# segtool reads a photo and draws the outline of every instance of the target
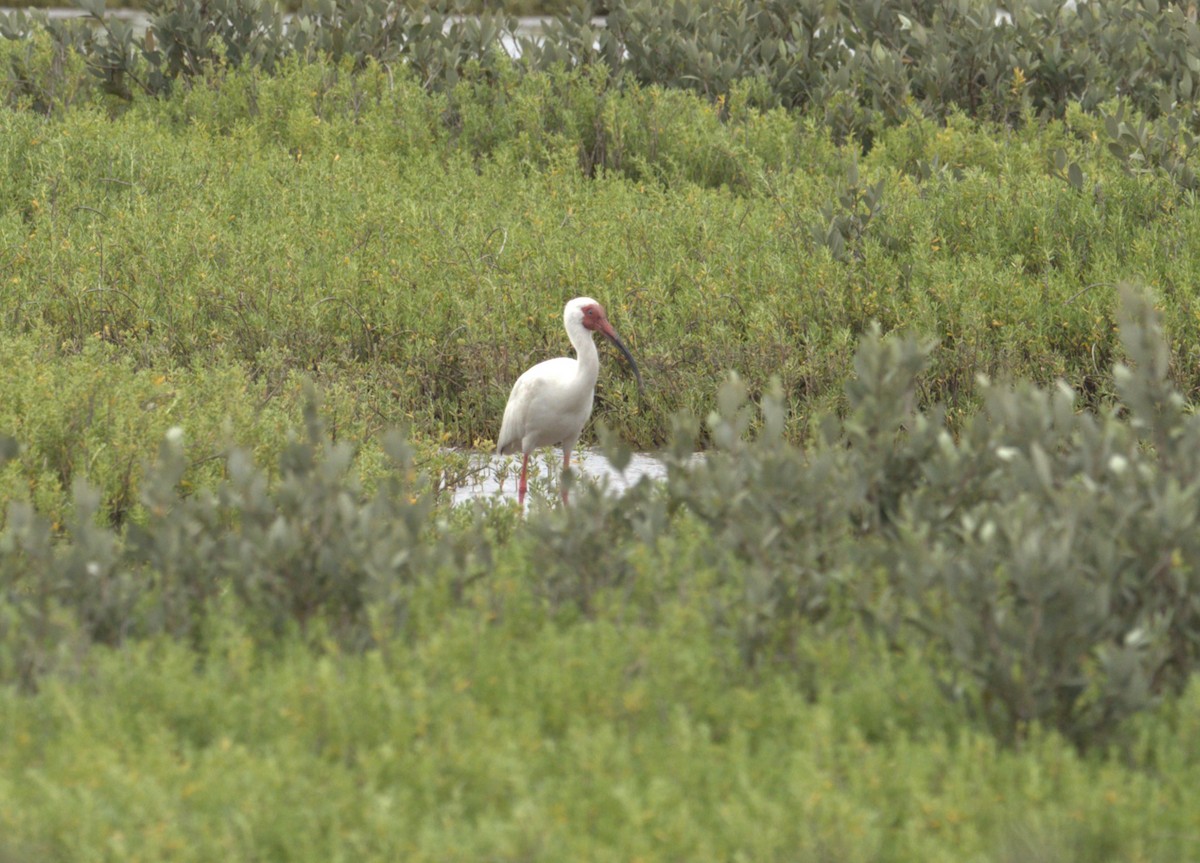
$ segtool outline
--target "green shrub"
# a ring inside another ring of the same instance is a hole
[[[391,0],[315,0],[300,5],[286,26],[278,6],[259,0],[220,0],[206,4],[149,2],[146,34],[138,36],[127,22],[103,17],[103,4],[79,0],[90,21],[62,22],[15,12],[0,22],[0,33],[12,40],[43,29],[59,47],[81,52],[103,91],[129,101],[136,94],[161,94],[186,81],[245,66],[273,73],[288,56],[321,57],[360,69],[372,62],[407,65],[423,86],[452,90],[465,75],[495,77],[511,65],[505,45],[518,47],[522,69],[597,65],[618,82],[625,80],[695,90],[721,105],[738,93],[761,107],[803,108],[818,112],[839,140],[855,139],[868,146],[880,130],[920,113],[941,118],[955,111],[1008,124],[1023,123],[1037,113],[1061,116],[1077,102],[1090,111],[1119,96],[1150,116],[1195,104],[1200,37],[1180,6],[1137,0],[1080,7],[1028,2],[1003,10],[995,2],[878,4],[858,1],[831,6],[811,0],[759,0],[739,4],[702,0],[667,4],[638,0],[606,4],[603,26],[595,24],[596,4],[582,3],[563,7],[538,37],[518,34],[516,17],[450,0],[409,7]],[[72,87],[42,86],[35,104],[45,111]],[[39,74],[28,56],[17,67]]]
[[[25,502],[10,503],[0,541],[0,584],[7,597],[4,673],[29,685],[82,642],[118,644],[164,631],[203,645],[216,610],[241,618],[269,644],[298,631],[304,639],[359,650],[406,631],[414,592],[441,578],[455,601],[497,601],[497,548],[530,564],[529,591],[569,619],[614,613],[655,621],[671,592],[703,590],[713,637],[728,638],[747,666],[791,665],[810,692],[820,689],[806,644],[814,632],[843,632],[855,614],[892,647],[928,661],[949,697],[963,702],[1004,741],[1023,741],[1037,725],[1052,727],[1083,749],[1120,739],[1125,720],[1186,687],[1200,660],[1200,606],[1194,598],[1200,429],[1168,378],[1168,351],[1150,305],[1128,290],[1122,300],[1121,329],[1127,360],[1114,374],[1123,408],[1081,413],[1069,388],[985,385],[985,407],[951,436],[943,412],[918,408],[917,389],[933,351],[931,344],[867,333],[857,351],[846,416],[819,419],[820,434],[803,450],[787,441],[784,392],[773,384],[756,418],[736,377],[723,387],[707,426],[716,450],[698,461],[690,456],[698,425],[679,419],[665,484],[641,483],[623,496],[577,487],[571,508],[533,513],[523,527],[481,506],[448,521],[434,518],[435,490],[413,476],[412,450],[393,436],[381,445],[396,465],[374,469],[369,490],[356,475],[353,445],[333,440],[310,398],[304,435],[291,435],[271,473],[237,449],[226,456],[223,477],[195,491],[184,486],[190,465],[174,428],[140,486],[138,517],[125,525],[101,518],[100,496],[79,479],[59,541],[47,520]],[[11,440],[3,446],[11,468],[26,452]]]
[[[1176,462],[1176,441],[1196,432],[1182,423],[1181,400],[1166,381],[1166,347],[1145,301],[1126,293],[1122,334],[1133,367],[1119,366],[1118,379],[1133,421],[1127,424],[1110,411],[1098,416],[1079,412],[1070,390],[990,387],[983,412],[969,420],[955,441],[924,417],[912,422],[899,449],[910,468],[897,475],[884,475],[873,495],[892,501],[897,537],[880,562],[893,571],[892,589],[912,602],[911,622],[949,652],[948,690],[969,700],[1004,738],[1020,736],[1031,722],[1052,725],[1082,746],[1103,742],[1125,718],[1185,681],[1196,666],[1194,604],[1185,598],[1191,580],[1195,508],[1185,503],[1199,479],[1189,461]]]
[[[1113,284],[1131,275],[1160,289],[1173,342],[1172,381],[1186,393],[1198,379],[1188,351],[1200,331],[1188,287],[1196,277],[1194,210],[1165,167],[1127,173],[1106,146],[1104,123],[1082,117],[1018,130],[982,125],[958,113],[943,124],[915,117],[879,133],[870,155],[837,145],[816,117],[753,109],[742,101],[723,109],[685,92],[629,85],[618,92],[592,69],[464,79],[451,92],[429,94],[402,70],[373,65],[353,74],[345,67],[290,59],[271,77],[253,69],[233,71],[161,100],[141,100],[115,117],[90,101],[47,121],[16,110],[3,113],[1,161],[11,177],[0,213],[0,283],[7,330],[27,333],[46,365],[101,342],[150,381],[164,376],[174,390],[182,368],[235,367],[257,386],[235,384],[239,421],[303,374],[318,380],[339,408],[340,426],[359,441],[404,418],[423,440],[471,447],[490,440],[510,382],[534,361],[566,350],[557,311],[568,296],[590,290],[611,306],[652,382],[637,400],[624,376],[600,377],[600,415],[641,450],[668,440],[672,412],[708,413],[714,380],[732,369],[757,388],[775,373],[798,420],[787,433],[796,440],[816,413],[840,408],[856,340],[872,320],[941,340],[916,396],[921,405],[943,402],[953,428],[980,403],[975,376],[1065,379],[1091,407],[1112,401],[1111,364],[1119,349],[1112,316]],[[132,463],[133,477],[170,421],[155,420]],[[125,466],[118,464],[97,485],[111,501]],[[103,424],[96,432],[140,427],[145,418]],[[1072,186],[1070,164],[1087,182]]]
[[[1105,744],[1117,734],[1124,720],[1184,686],[1197,667],[1197,608],[1192,575],[1200,550],[1195,544],[1198,426],[1167,380],[1167,348],[1146,301],[1127,291],[1123,300],[1122,335],[1131,366],[1119,365],[1117,378],[1129,415],[1080,413],[1070,389],[988,386],[984,409],[951,437],[940,411],[918,411],[914,394],[931,346],[868,334],[855,357],[856,379],[848,383],[849,411],[843,422],[827,421],[821,442],[804,453],[778,441],[782,414],[776,393],[763,401],[763,433],[751,444],[744,388],[732,383],[724,390],[712,440],[724,451],[710,455],[700,467],[678,465],[667,487],[673,503],[696,513],[738,558],[744,655],[788,657],[788,646],[832,608],[856,608],[896,646],[912,646],[914,631],[926,638],[947,696],[965,701],[1004,741],[1021,740],[1035,724],[1053,727],[1082,748]]]
[[[442,540],[429,522],[436,492],[414,475],[411,450],[399,437],[386,437],[381,446],[396,463],[366,493],[351,468],[353,447],[331,441],[310,402],[305,438],[292,437],[283,449],[274,477],[255,465],[249,452],[235,449],[225,457],[224,479],[194,492],[185,476],[193,466],[185,456],[182,428],[169,429],[139,491],[140,518],[115,531],[100,516],[100,494],[81,480],[75,482],[73,507],[58,542],[53,541],[54,526],[25,502],[10,503],[0,537],[0,583],[10,603],[7,647],[14,651],[5,674],[29,682],[43,666],[64,614],[75,621],[85,640],[112,645],[162,632],[200,642],[209,630],[208,619],[232,595],[245,618],[267,641],[295,628],[307,636],[310,628],[349,647],[362,648],[380,634],[403,631],[412,586],[445,566],[466,582],[491,553],[468,529]]]

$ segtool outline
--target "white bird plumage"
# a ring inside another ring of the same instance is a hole
[[[540,362],[523,373],[515,382],[506,406],[497,443],[499,454],[522,453],[522,466],[518,492],[519,501],[522,505],[526,494],[528,460],[531,452],[541,447],[559,445],[564,449],[564,468],[569,467],[571,454],[592,411],[594,390],[599,370],[599,356],[591,334],[598,330],[617,346],[633,369],[640,388],[641,380],[637,364],[608,321],[603,307],[591,297],[578,297],[566,304],[563,317],[566,331],[576,353],[576,359],[561,357]],[[568,496],[564,487],[562,495],[565,504]]]

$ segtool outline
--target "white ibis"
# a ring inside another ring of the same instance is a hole
[[[603,307],[595,299],[580,297],[567,302],[564,312],[565,328],[576,353],[576,359],[561,357],[540,362],[523,373],[515,382],[505,410],[496,448],[501,455],[521,451],[523,457],[518,493],[520,502],[523,506],[527,488],[527,470],[530,453],[540,447],[562,445],[564,457],[563,468],[569,467],[571,453],[592,411],[594,390],[599,368],[599,356],[591,334],[595,331],[602,333],[617,346],[633,369],[640,390],[641,380],[637,364],[608,321]],[[568,501],[565,486],[561,492],[564,504]]]

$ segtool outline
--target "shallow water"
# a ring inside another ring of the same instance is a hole
[[[454,504],[495,497],[516,499],[521,460],[519,456],[503,456],[481,453],[472,453],[468,456],[470,467],[469,479],[454,489]],[[666,467],[656,455],[643,453],[633,454],[629,464],[624,471],[617,471],[604,455],[594,450],[582,450],[572,455],[572,468],[576,473],[576,483],[591,481],[607,482],[609,491],[619,494],[645,477],[660,479],[666,477]],[[529,474],[530,495],[538,485],[545,488],[557,495],[559,473],[561,468],[561,450],[547,449],[534,454],[530,459]]]

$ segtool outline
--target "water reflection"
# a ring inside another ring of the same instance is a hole
[[[454,504],[495,497],[516,499],[520,467],[520,457],[478,453],[471,453],[467,456],[469,464],[466,479],[453,490]],[[602,453],[594,450],[583,450],[572,455],[572,467],[576,472],[576,483],[594,481],[606,481],[609,491],[619,494],[645,477],[659,479],[666,477],[666,467],[659,458],[651,454],[634,454],[625,470],[619,472]],[[535,487],[541,486],[557,494],[559,472],[561,468],[561,451],[547,449],[534,454],[530,459],[529,478],[531,493]]]

